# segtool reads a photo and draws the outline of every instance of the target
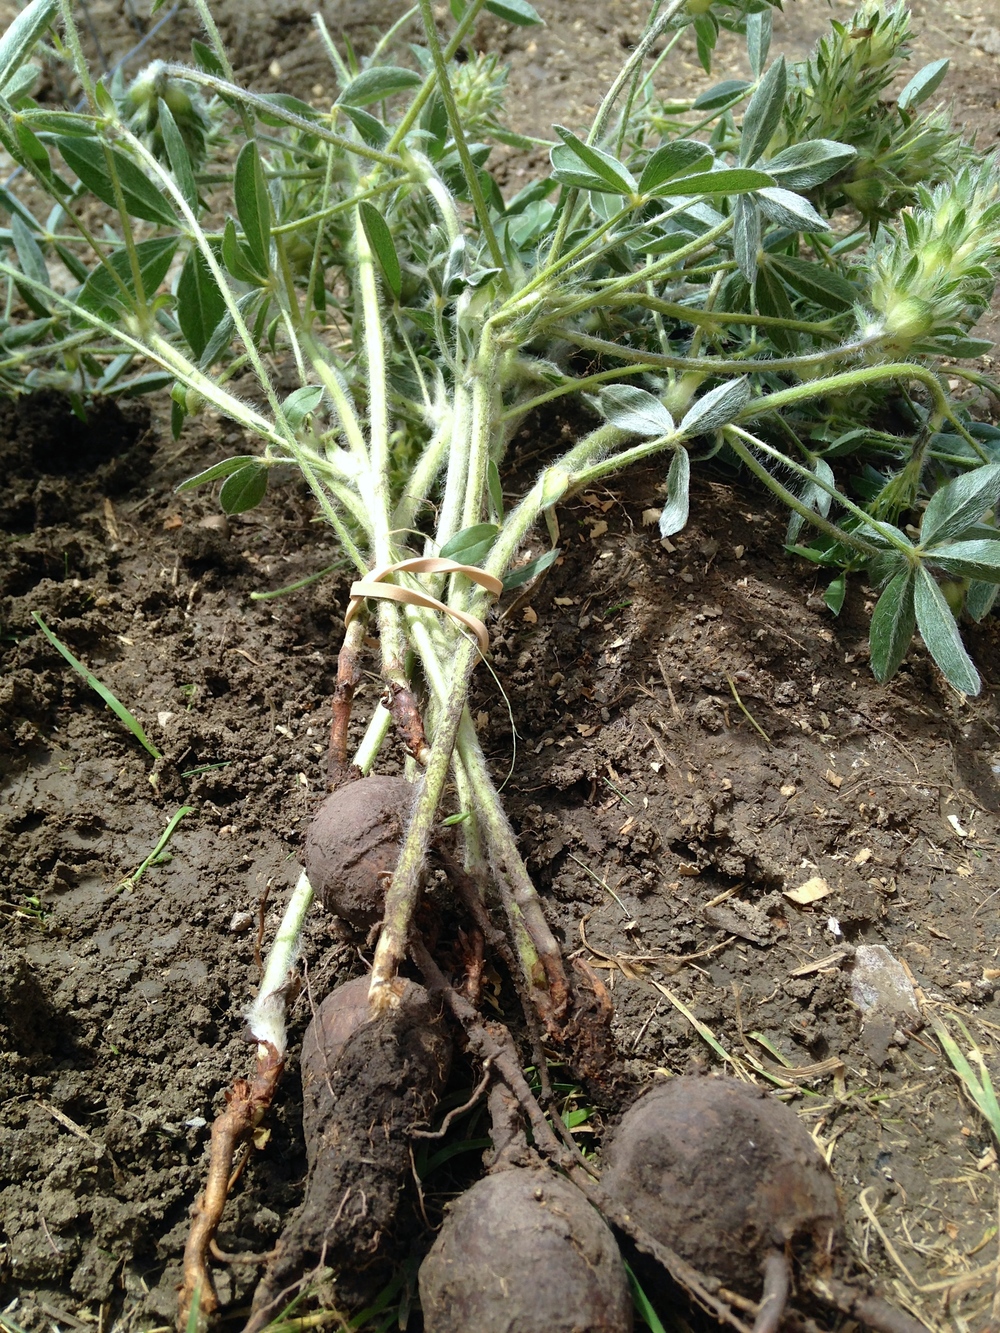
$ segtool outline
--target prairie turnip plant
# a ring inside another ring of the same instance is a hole
[[[156,63],[131,83],[90,76],[71,0],[31,0],[0,41],[0,142],[20,173],[0,194],[8,218],[0,381],[9,393],[55,384],[77,398],[171,388],[174,431],[208,404],[257,439],[260,452],[226,459],[184,484],[221,483],[220,504],[231,514],[258,505],[273,477],[297,468],[358,576],[339,662],[330,763],[335,776],[347,767],[347,721],[368,627],[377,628],[388,705],[376,708],[354,763],[367,773],[395,719],[423,776],[388,896],[372,974],[372,1004],[391,1005],[446,780],[457,792],[465,872],[495,887],[526,989],[543,1022],[557,1030],[572,1000],[562,960],[517,847],[467,708],[471,674],[486,651],[492,598],[539,575],[555,557],[556,507],[570,495],[643,460],[662,459],[668,487],[659,532],[671,536],[687,523],[691,465],[721,454],[791,509],[789,545],[835,573],[828,600],[838,608],[847,571],[862,569],[882,592],[872,620],[872,667],[881,680],[893,675],[917,628],[948,680],[967,694],[981,688],[935,571],[967,591],[969,613],[984,616],[1000,583],[1000,540],[993,511],[1000,491],[1000,436],[950,401],[940,362],[988,350],[968,334],[989,301],[1000,262],[1000,167],[971,157],[941,108],[921,111],[946,71],[942,61],[916,73],[893,108],[879,98],[905,54],[907,11],[869,0],[798,68],[769,57],[772,12],[765,0],[655,0],[645,29],[588,127],[555,126],[549,170],[507,199],[488,170],[492,142],[531,144],[503,128],[504,71],[491,56],[462,61],[484,9],[514,25],[543,21],[526,0],[454,0],[443,30],[423,0],[361,62],[345,57],[316,16],[340,91],[323,110],[284,94],[261,95],[238,85],[206,0],[197,0],[205,31],[190,64]],[[529,412],[573,396],[596,424],[547,465],[510,508],[500,481],[508,444]],[[691,25],[706,68],[722,28],[744,38],[753,79],[725,81],[693,100],[663,100],[671,52]],[[34,55],[70,62],[84,92],[80,110],[34,102]],[[870,488],[861,502],[849,497],[834,471],[845,456],[863,459]],[[289,929],[265,990],[277,1005],[298,929]],[[261,1044],[283,1056],[283,1024],[271,1011],[259,1020]],[[890,398],[907,433],[891,435],[873,425]],[[524,549],[543,520],[554,541],[532,560]],[[418,14],[423,42],[404,48],[399,33]],[[294,926],[309,907],[307,881],[293,900]],[[278,367],[298,385],[284,397],[276,388]],[[250,375],[258,407],[233,387]]]

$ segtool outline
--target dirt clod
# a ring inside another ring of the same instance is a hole
[[[401,777],[372,776],[344,785],[325,799],[306,833],[304,864],[311,883],[326,908],[360,930],[368,930],[381,919],[385,897],[384,875],[392,871],[398,858],[399,846],[414,795],[414,787]]]
[[[632,1328],[632,1309],[624,1266],[612,1233],[603,1220],[571,1183],[547,1170],[515,1169],[485,1177],[458,1199],[420,1271],[419,1282],[426,1333],[615,1333],[628,1333]]]

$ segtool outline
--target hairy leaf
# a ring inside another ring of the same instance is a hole
[[[765,151],[779,123],[785,99],[787,78],[784,56],[774,62],[759,83],[747,107],[742,124],[739,162],[745,166],[754,163]]]
[[[848,145],[825,139],[816,139],[789,146],[767,161],[766,168],[780,186],[794,190],[808,189],[825,181],[842,169],[857,156],[857,150]]]
[[[117,149],[109,149],[120,184],[126,209],[133,216],[147,221],[173,226],[177,220],[172,208],[151,180],[129,159]],[[91,193],[111,208],[116,209],[114,187],[102,147],[98,140],[59,136],[54,140],[66,163]]]
[[[921,527],[921,544],[925,550],[942,541],[960,536],[989,509],[995,506],[1000,495],[1000,463],[983,466],[960,476],[936,492],[927,505]]]
[[[136,246],[145,300],[149,301],[166,276],[178,244],[177,236],[155,238],[140,242]],[[77,305],[106,320],[115,320],[123,304],[121,289],[103,266],[94,269],[78,296]],[[137,297],[127,250],[123,247],[106,256],[107,261],[121,280],[132,299]]]
[[[237,159],[234,178],[234,197],[238,218],[246,239],[247,253],[253,266],[261,277],[266,277],[269,271],[270,231],[270,201],[262,165],[256,143],[250,140],[242,148]]]
[[[661,145],[649,158],[641,175],[638,186],[639,193],[647,195],[655,194],[663,183],[685,172],[689,173],[698,168],[710,165],[715,155],[707,146],[692,140],[679,140]]]
[[[915,624],[914,599],[914,571],[908,565],[894,577],[882,593],[873,613],[870,628],[871,667],[877,680],[882,684],[893,676],[901,663],[912,640]]]
[[[959,541],[939,545],[926,553],[928,561],[946,571],[955,575],[993,582],[1000,582],[1000,532],[997,538]]]
[[[636,386],[627,384],[613,384],[602,389],[598,397],[599,408],[607,420],[620,429],[646,437],[655,437],[672,433],[674,429],[674,422],[670,413],[654,395]]]
[[[556,124],[555,129],[565,145],[576,155],[589,172],[604,182],[604,189],[614,194],[623,195],[632,195],[638,190],[635,180],[624,166],[611,155],[587,145],[568,129]]]
[[[402,288],[401,269],[391,233],[383,217],[369,201],[361,201],[358,206],[361,220],[366,237],[395,300],[399,300]]]
[[[233,472],[227,477],[220,491],[219,500],[222,508],[226,514],[233,515],[248,511],[260,504],[266,493],[268,481],[268,469],[256,460]]]
[[[242,468],[258,461],[254,456],[242,455],[225,459],[194,476],[186,479],[174,489],[178,492],[188,490],[230,475]]]
[[[339,104],[361,107],[390,97],[422,83],[422,76],[415,71],[391,65],[376,65],[364,70],[354,78],[340,94],[337,100]]]
[[[282,403],[282,409],[290,427],[294,430],[316,409],[322,399],[324,391],[322,386],[312,385],[305,385],[289,394]]]
[[[6,94],[5,86],[28,57],[38,39],[51,22],[58,8],[58,0],[32,0],[29,4],[16,15],[0,38],[0,89]]]
[[[681,423],[681,430],[685,436],[708,433],[730,423],[751,400],[751,389],[749,381],[745,377],[723,384],[707,393],[690,408]]]
[[[902,110],[908,110],[928,98],[938,87],[946,76],[950,63],[949,58],[941,58],[926,65],[913,76],[900,92],[897,99],[897,106]]]
[[[950,683],[957,689],[968,695],[978,695],[981,688],[980,677],[965,649],[954,617],[936,581],[925,568],[921,567],[917,573],[914,600],[917,626],[928,650]]]
[[[193,248],[186,257],[178,280],[176,316],[181,329],[196,357],[200,359],[213,333],[226,310],[225,300],[209,267],[200,251]]]
[[[491,523],[479,523],[462,530],[449,539],[440,549],[439,554],[441,558],[452,559],[464,564],[477,565],[488,554],[494,543],[499,530],[498,525]]]
[[[690,459],[687,450],[681,447],[674,451],[667,477],[667,499],[661,511],[659,522],[659,530],[661,537],[669,537],[681,531],[686,525],[689,517]]]

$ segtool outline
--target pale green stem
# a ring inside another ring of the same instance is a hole
[[[380,702],[376,707],[352,762],[365,775],[369,774],[388,733],[392,722],[391,714]]]
[[[622,90],[630,80],[634,72],[640,68],[648,52],[677,13],[684,7],[686,0],[674,0],[661,16],[645,33],[623,66],[601,103],[586,142],[591,145],[597,144],[603,135],[609,116]]]
[[[455,99],[443,53],[438,38],[430,0],[419,0],[420,10],[424,23],[426,40],[432,56],[437,77],[437,85],[446,107],[450,127],[482,234],[486,241],[493,264],[508,279],[505,257],[496,237],[477,171],[470,154],[460,114]]]
[[[273,1046],[279,1056],[284,1056],[287,1050],[286,1009],[286,994],[288,982],[298,956],[301,934],[314,894],[306,873],[302,871],[287,905],[267,958],[264,974],[255,1000],[247,1014],[247,1022],[250,1033],[258,1043]],[[257,1052],[263,1059],[267,1053],[266,1048]]]

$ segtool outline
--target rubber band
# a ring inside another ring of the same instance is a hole
[[[428,594],[417,590],[383,582],[389,575],[397,572],[420,573],[460,573],[477,583],[496,597],[502,592],[502,582],[480,568],[439,557],[415,557],[370,571],[366,577],[353,583],[350,590],[350,599],[345,619],[345,626],[349,626],[365,599],[388,600],[433,610],[449,616],[458,621],[474,634],[484,656],[489,650],[489,638],[487,628],[481,620],[465,612],[449,606]]]

